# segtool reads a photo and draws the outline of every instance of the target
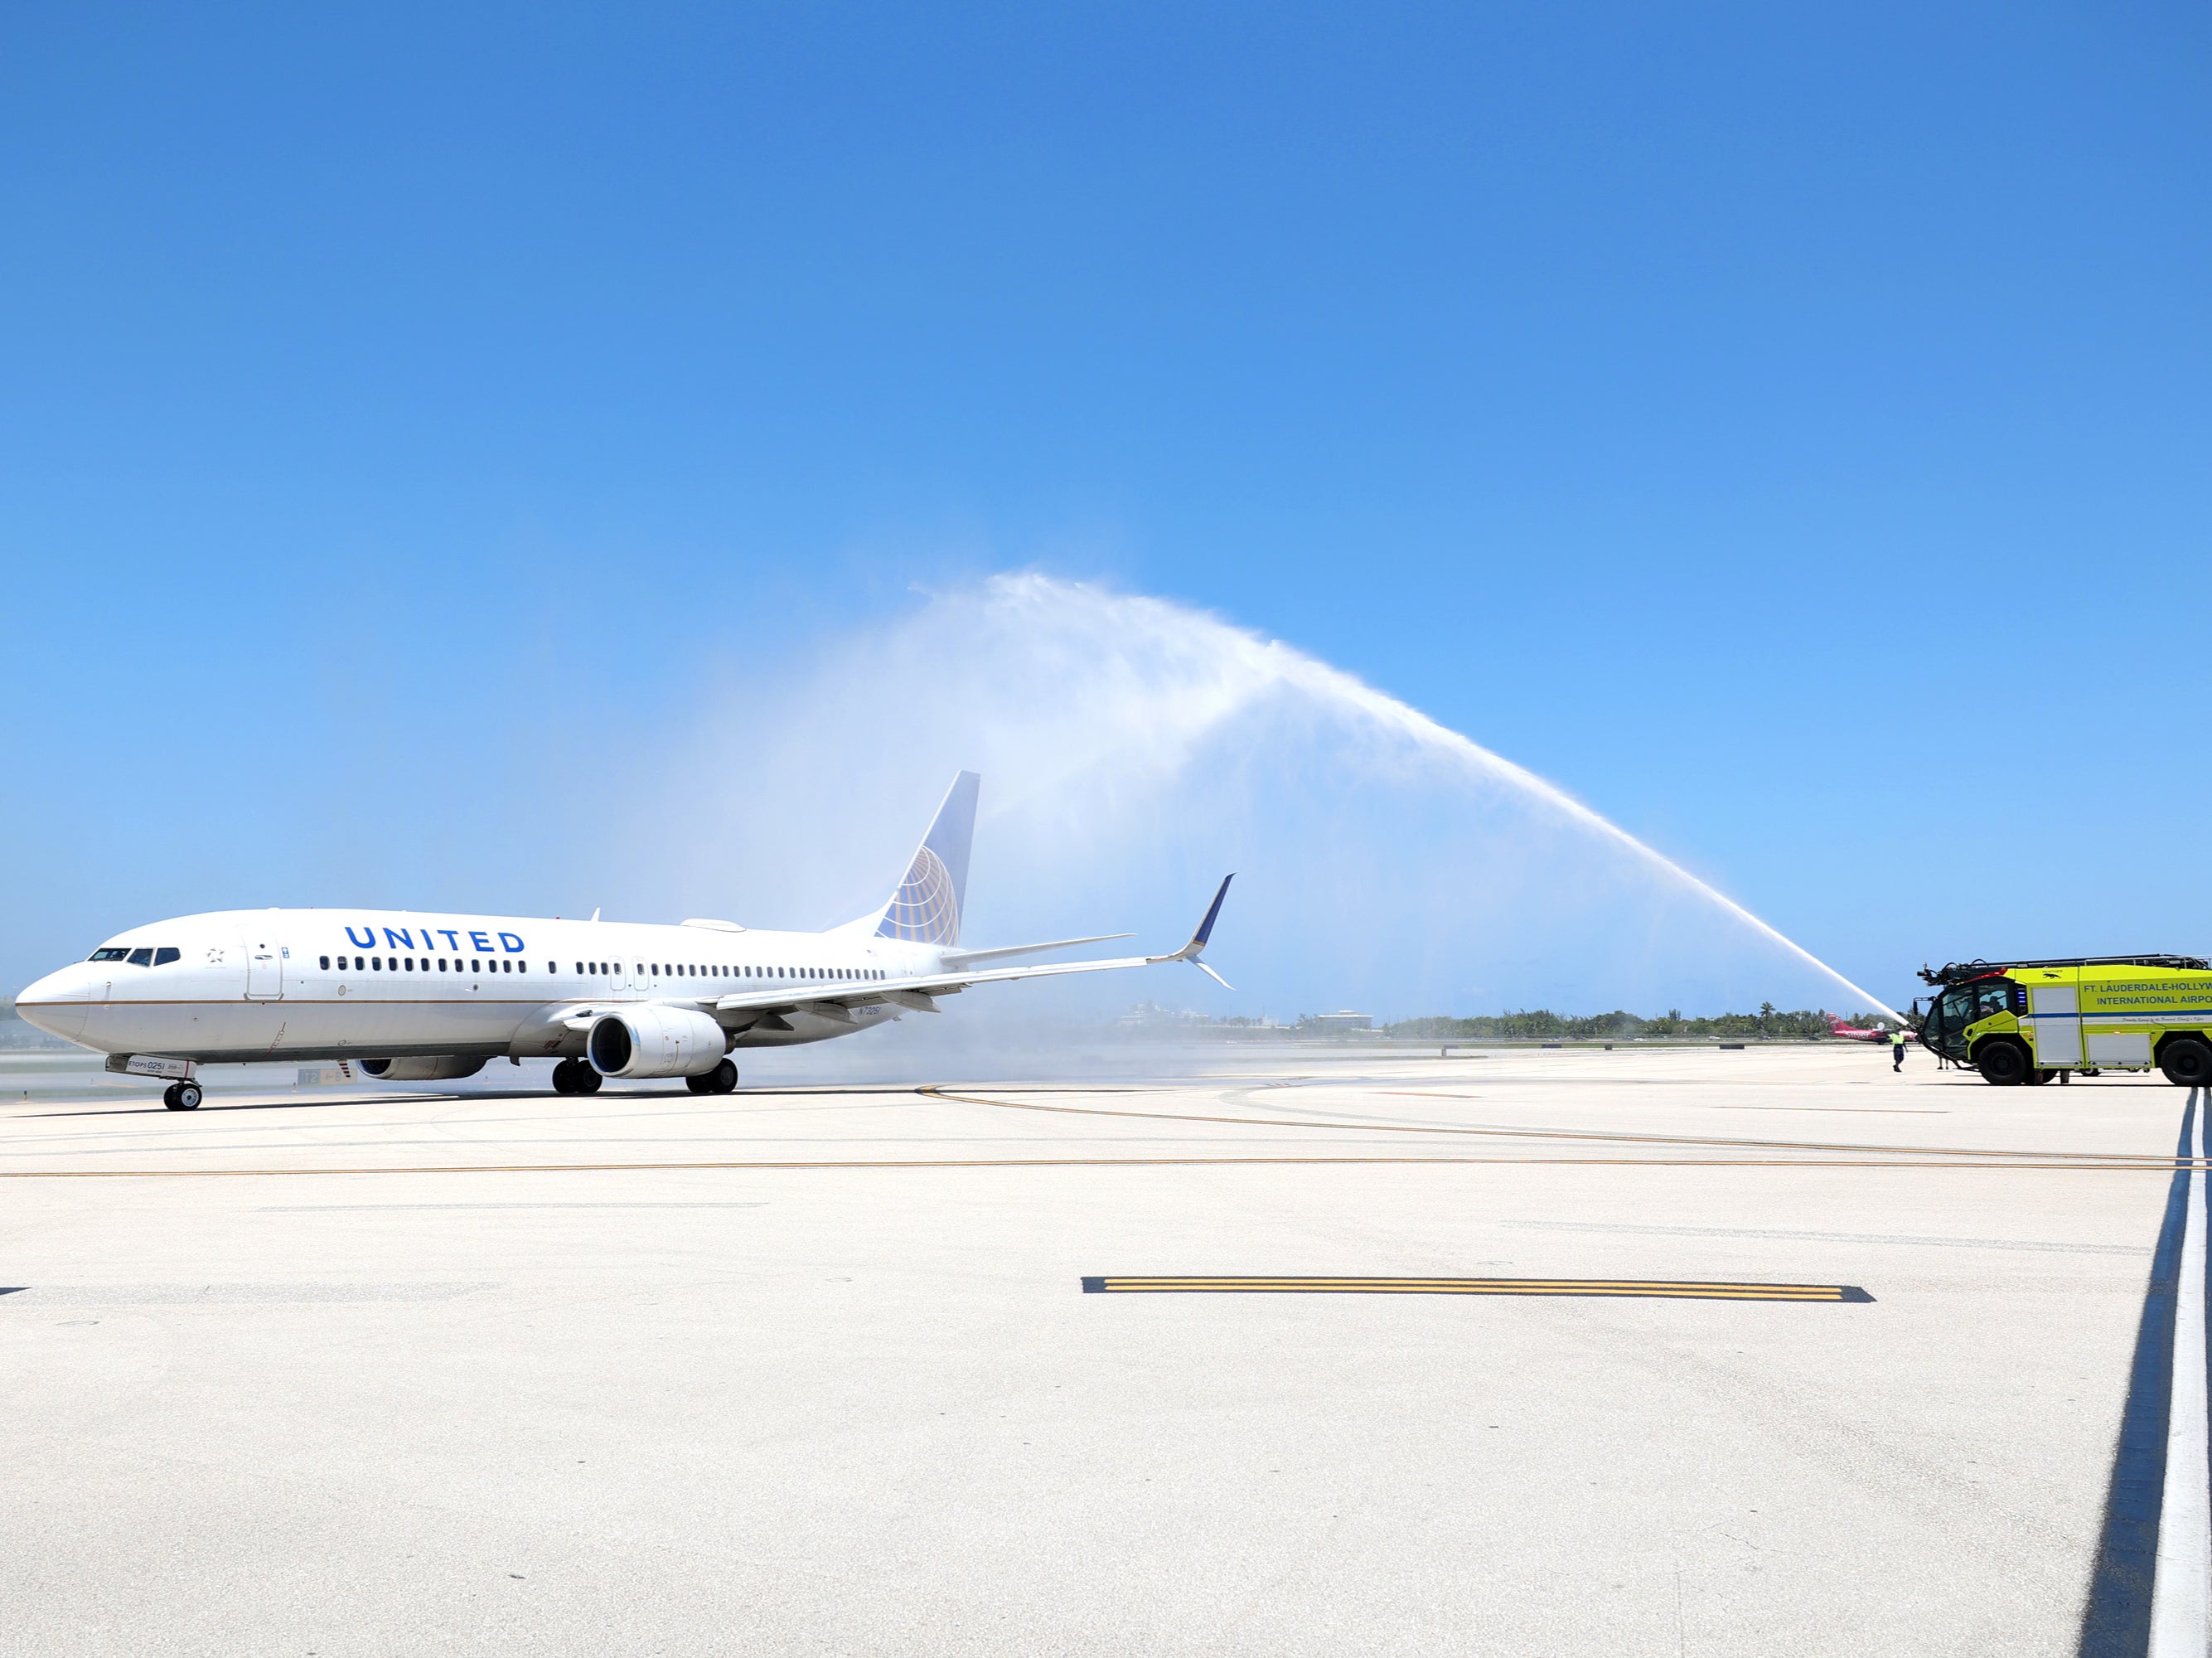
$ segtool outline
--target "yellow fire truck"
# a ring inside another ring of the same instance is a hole
[[[2005,962],[1977,961],[1921,971],[1923,980],[1938,990],[1919,1032],[1920,1042],[1942,1057],[1975,1068],[1992,1084],[2040,1083],[2063,1074],[2160,1070],[2172,1084],[2188,1087],[2212,1086],[2212,962],[2174,954]]]

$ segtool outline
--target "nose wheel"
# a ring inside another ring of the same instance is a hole
[[[171,1084],[164,1090],[163,1101],[166,1108],[172,1111],[188,1111],[198,1109],[204,1098],[201,1088],[196,1082],[186,1081]]]

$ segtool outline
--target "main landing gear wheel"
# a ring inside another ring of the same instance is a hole
[[[2160,1048],[2160,1068],[2168,1082],[2177,1086],[2196,1088],[2212,1084],[2212,1047],[2197,1038],[2178,1037],[2170,1039]]]
[[[587,1063],[579,1059],[565,1059],[556,1064],[552,1076],[553,1086],[556,1093],[565,1095],[589,1095],[598,1093],[603,1080],[601,1075]]]
[[[738,1073],[732,1062],[726,1058],[711,1070],[704,1074],[686,1077],[687,1088],[695,1094],[727,1094],[733,1092],[738,1083]]]
[[[171,1084],[164,1092],[163,1101],[166,1108],[173,1111],[196,1110],[200,1106],[204,1096],[201,1088],[197,1082],[188,1081]]]

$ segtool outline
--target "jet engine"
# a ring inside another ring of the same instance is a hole
[[[652,1078],[702,1075],[719,1065],[731,1044],[717,1021],[696,1009],[647,1004],[609,1011],[593,1021],[585,1045],[589,1064],[604,1076],[623,1078]]]
[[[474,1076],[488,1063],[482,1058],[471,1058],[456,1056],[426,1056],[389,1059],[371,1059],[359,1062],[361,1070],[370,1076],[393,1082],[418,1082],[451,1080]]]

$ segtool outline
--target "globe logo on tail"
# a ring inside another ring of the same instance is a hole
[[[959,923],[957,900],[950,872],[934,851],[926,845],[920,849],[885,913],[878,936],[930,943],[957,942]]]

